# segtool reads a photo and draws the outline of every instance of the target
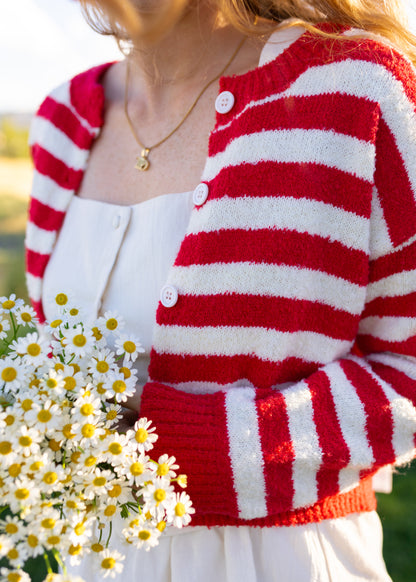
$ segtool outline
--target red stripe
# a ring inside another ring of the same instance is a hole
[[[388,384],[401,396],[408,399],[416,408],[416,380],[412,378],[403,372],[380,362],[371,361],[371,365],[375,373]]]
[[[412,189],[405,165],[398,149],[393,135],[383,119],[380,119],[376,147],[377,152],[376,161],[375,182],[377,187],[384,216],[392,243],[396,246],[402,243],[414,235],[414,226],[416,222],[416,209],[415,194]]]
[[[186,236],[182,244],[175,262],[177,266],[201,265],[217,263],[244,262],[263,264],[285,265],[316,270],[333,275],[360,285],[366,285],[368,274],[368,262],[367,255],[362,251],[348,248],[336,241],[331,241],[317,235],[286,230],[274,230],[264,229],[255,231],[231,229],[225,231],[203,232]]]
[[[258,327],[278,330],[284,332],[309,331],[344,340],[354,340],[359,317],[313,301],[273,297],[231,294],[208,296],[194,296],[180,294],[174,310],[161,308],[157,313],[157,323],[165,325],[177,325],[197,327],[212,326],[227,326]]]
[[[360,335],[359,340],[359,347],[366,353],[390,351],[389,352],[416,357],[416,337],[414,336],[402,342],[391,342],[374,337],[370,335]]]
[[[294,485],[293,480],[293,463],[295,455],[290,435],[288,418],[285,400],[282,393],[278,391],[273,392],[260,390],[256,394],[256,405],[259,423],[259,431],[264,463],[264,474],[266,489],[267,514],[277,514],[293,506]]]
[[[416,292],[405,295],[390,297],[378,297],[367,304],[361,318],[372,316],[387,316],[416,317]]]
[[[76,144],[79,148],[88,150],[91,146],[93,138],[92,134],[83,126],[72,112],[66,105],[56,102],[51,97],[47,97],[43,102],[40,107],[37,115],[50,121]]]
[[[149,369],[149,375],[153,380],[166,383],[197,382],[212,382],[221,385],[237,382],[243,378],[258,388],[269,388],[285,382],[296,382],[316,371],[321,364],[317,362],[306,362],[294,357],[289,357],[278,363],[262,360],[254,355],[216,356],[159,353],[153,348],[151,352],[151,359]]]
[[[35,311],[39,321],[41,324],[45,322],[45,318],[43,310],[42,301],[37,301],[31,300],[32,306]]]
[[[375,461],[375,466],[381,466],[393,462],[395,458],[395,453],[393,447],[393,419],[390,402],[380,385],[369,372],[355,362],[350,360],[341,360],[341,366],[345,374],[349,381],[355,389],[364,407],[366,418],[366,430],[369,442],[373,450]]]
[[[43,277],[43,275],[50,257],[50,255],[41,254],[35,251],[26,248],[26,259],[27,271],[32,275],[39,277]]]
[[[323,371],[319,371],[311,376],[307,381],[308,386],[312,397],[313,416],[318,436],[319,444],[322,451],[322,462],[317,474],[318,499],[321,499],[339,492],[339,471],[343,468],[347,466],[350,459],[350,455],[348,447],[343,437],[330,387],[330,383],[327,376]]]
[[[403,272],[411,271],[416,269],[416,241],[411,244],[396,252],[389,254],[371,262],[370,267],[370,281],[375,282],[392,275]]]
[[[29,213],[29,220],[37,226],[49,231],[56,231],[60,229],[65,216],[65,212],[56,210],[44,204],[35,198],[32,197],[30,202]]]
[[[331,131],[371,142],[376,141],[373,129],[377,124],[378,118],[378,106],[368,99],[338,93],[307,96],[299,96],[282,97],[271,102],[262,103],[246,109],[229,125],[219,131],[211,145],[210,156],[215,155],[225,149],[232,139],[238,135],[247,135],[264,131],[294,129],[298,128],[308,130],[314,129]],[[352,119],[350,111],[355,111],[356,115]]]
[[[39,173],[47,176],[57,183],[61,187],[70,190],[76,190],[79,186],[81,182],[83,174],[83,170],[75,170],[69,167],[63,162],[55,157],[49,152],[37,144],[32,147],[32,153],[35,167]]]
[[[222,169],[209,184],[209,199],[215,199],[227,196],[234,198],[245,196],[257,197],[274,196],[320,201],[364,217],[369,218],[371,213],[372,185],[357,177],[334,168],[310,163],[279,163],[268,161],[259,163],[254,166],[250,164],[239,165],[237,173],[235,167],[228,166]]]
[[[188,483],[187,492],[190,496],[198,514],[213,513],[238,517],[238,511],[231,470],[227,434],[227,424],[224,393],[201,395],[188,394],[157,383],[149,383],[145,385],[142,397],[140,415],[152,420],[159,438],[151,452],[154,459],[165,453],[174,455],[180,467],[180,472],[188,475]]]

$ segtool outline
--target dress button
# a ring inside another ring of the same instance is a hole
[[[121,221],[121,217],[118,213],[118,215],[115,215],[113,219],[113,227],[114,229],[118,229],[120,227]]]
[[[235,101],[234,95],[229,91],[222,91],[217,97],[215,103],[215,108],[218,113],[223,114],[227,113],[233,108]]]
[[[169,308],[175,305],[178,299],[178,291],[174,286],[170,285],[165,285],[162,289],[160,294],[160,298],[162,305]]]
[[[200,206],[204,204],[208,196],[209,191],[208,187],[206,183],[200,183],[195,189],[193,193],[193,201],[195,205]]]

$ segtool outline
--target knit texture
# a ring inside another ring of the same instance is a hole
[[[202,179],[210,191],[205,203],[193,209],[188,229],[167,281],[178,290],[178,301],[172,308],[159,304],[149,372],[150,380],[145,386],[140,414],[153,420],[160,436],[155,450],[174,454],[189,479],[189,491],[197,511],[193,525],[284,525],[311,522],[375,508],[369,477],[382,465],[407,463],[415,456],[416,406],[416,111],[415,73],[406,59],[375,40],[328,41],[305,33],[281,55],[245,75],[220,79],[220,91],[232,91],[236,102],[229,113],[218,114]],[[35,170],[26,243],[29,294],[41,318],[42,277],[71,198],[81,183],[90,148],[102,125],[104,100],[100,77],[109,65],[103,65],[79,76],[55,90],[41,106],[32,126],[31,139]]]

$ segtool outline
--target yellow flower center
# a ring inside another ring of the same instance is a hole
[[[30,313],[28,312],[21,312],[20,316],[23,322],[28,323],[32,321],[32,317]]]
[[[94,478],[93,483],[94,486],[100,487],[104,486],[107,482],[107,480],[106,478],[102,476],[99,476]]]
[[[74,526],[74,531],[76,535],[80,536],[85,533],[85,526],[83,522],[76,524],[75,528]]]
[[[136,346],[134,342],[130,341],[126,341],[125,343],[124,341],[123,347],[126,353],[132,353],[136,350]]]
[[[46,472],[42,479],[44,483],[50,485],[56,482],[58,478],[58,476],[56,472],[50,471],[48,472]]]
[[[86,467],[90,467],[96,464],[97,460],[97,458],[91,455],[85,459],[84,464]]]
[[[94,436],[96,430],[94,425],[89,423],[88,423],[84,425],[81,430],[82,435],[86,438],[90,438]]]
[[[19,530],[18,526],[14,523],[10,523],[10,522],[6,524],[5,529],[6,533],[12,535],[18,532]]]
[[[29,468],[30,468],[31,471],[36,472],[40,470],[43,466],[43,463],[39,461],[32,463]]]
[[[115,393],[123,393],[126,389],[126,385],[124,381],[120,380],[115,380],[117,381],[113,382],[113,389]]]
[[[138,535],[139,539],[143,540],[144,541],[148,540],[151,536],[151,535],[150,531],[146,530],[141,530]]]
[[[50,324],[50,327],[54,328],[54,329],[58,327],[62,324],[62,320],[60,319],[55,319],[57,320],[53,320]]]
[[[114,410],[109,410],[106,415],[106,419],[109,420],[114,420],[117,416],[117,411],[113,409]]]
[[[52,419],[52,415],[50,411],[48,410],[40,410],[38,414],[37,415],[39,422],[47,423],[48,422]]]
[[[80,407],[80,411],[83,416],[88,416],[93,414],[95,409],[94,410],[94,406],[90,403],[85,403]]]
[[[147,440],[148,436],[148,432],[147,430],[143,428],[139,428],[136,432],[135,436],[135,440],[139,443],[143,443]]]
[[[118,324],[118,323],[117,319],[113,318],[111,318],[107,320],[106,325],[107,329],[111,330],[115,330],[117,328]]]
[[[96,368],[99,373],[104,373],[108,372],[109,368],[109,364],[105,361],[104,360],[102,361],[97,361]]]
[[[60,443],[54,439],[51,439],[48,444],[49,447],[52,451],[57,452],[60,448]]]
[[[76,381],[73,377],[69,376],[64,378],[64,384],[65,390],[70,391],[74,390],[76,386]]]
[[[24,488],[20,488],[15,491],[15,495],[16,499],[21,500],[27,499],[28,498],[30,493],[28,489]]]
[[[73,309],[70,309],[69,313],[71,316],[75,316],[79,314],[79,310],[75,308],[71,308]]]
[[[123,449],[120,443],[116,442],[114,442],[110,444],[108,448],[109,452],[114,455],[118,455],[122,453]]]
[[[166,491],[163,489],[159,489],[161,488],[157,489],[156,489],[153,495],[155,500],[158,504],[164,500],[165,500],[166,496]]]
[[[66,505],[68,509],[76,509],[77,507],[77,505],[76,501],[70,499],[66,501]]]
[[[74,556],[80,554],[82,550],[82,546],[80,545],[74,545],[72,544],[69,549],[68,552],[69,554]]]
[[[10,454],[12,451],[12,445],[10,442],[6,441],[2,441],[1,443],[0,441],[0,454],[5,455]]]
[[[79,459],[80,459],[81,453],[80,451],[76,451],[71,454],[71,462],[76,463],[78,463]]]
[[[24,447],[30,446],[32,443],[33,442],[31,437],[29,436],[21,436],[19,439],[19,444]]]
[[[35,343],[32,343],[27,346],[27,353],[31,356],[38,356],[41,352],[41,348],[39,344]]]
[[[21,582],[22,578],[22,575],[18,572],[9,572],[7,575],[7,581],[10,582]]]
[[[11,477],[17,477],[21,472],[22,468],[21,464],[15,463],[8,468],[8,472]]]
[[[159,464],[157,470],[157,475],[160,476],[164,476],[168,474],[169,472],[169,465],[166,463],[161,463],[163,464]]]
[[[56,535],[52,535],[47,538],[47,543],[52,546],[58,545],[59,544],[61,540],[60,537]]]
[[[96,389],[98,393],[98,394],[102,395],[105,394],[106,391],[104,387],[103,389],[103,382],[99,382],[101,383],[98,383]]]
[[[141,475],[144,471],[144,467],[142,463],[138,462],[134,462],[130,467],[130,471],[133,476],[137,476]]]
[[[162,520],[163,521],[158,522],[158,523],[156,527],[160,532],[163,532],[166,527],[166,522]]]
[[[178,502],[175,506],[175,515],[179,517],[181,517],[186,514],[186,509],[184,504],[180,502]]]
[[[28,411],[32,409],[33,401],[30,399],[26,399],[21,402],[22,409],[25,411]]]
[[[39,542],[38,537],[32,534],[29,534],[28,538],[27,536],[27,541],[28,545],[32,548],[36,548],[38,546]]]
[[[48,380],[46,382],[46,386],[50,389],[55,389],[58,385],[58,381],[54,378],[48,378]]]
[[[92,330],[93,335],[96,340],[98,341],[102,339],[103,338],[103,334],[101,332],[98,328],[99,327],[93,327]]]
[[[67,424],[63,426],[62,432],[65,438],[69,440],[73,438],[75,435],[76,434],[72,433],[72,424]]]
[[[101,567],[104,569],[108,569],[109,570],[115,567],[116,563],[116,561],[115,559],[111,557],[106,557],[108,558],[104,558],[101,563]]]
[[[13,425],[15,421],[15,417],[12,415],[7,415],[6,419],[5,417],[5,422],[7,426],[9,426]]]
[[[127,379],[131,377],[131,371],[128,367],[124,366],[125,367],[120,367],[120,372],[123,373],[125,379]]]
[[[7,310],[8,310],[12,309],[15,305],[15,302],[13,300],[9,299],[10,300],[7,300],[2,303],[2,307]]]
[[[109,497],[114,498],[118,497],[120,496],[122,492],[122,488],[119,484],[115,484],[108,492]]]
[[[46,518],[41,521],[41,523],[42,527],[46,529],[52,529],[55,527],[56,521],[52,518]]]
[[[61,306],[66,305],[67,301],[68,303],[68,298],[66,294],[62,293],[60,293],[56,295],[55,300],[57,304]]]
[[[104,550],[104,546],[102,544],[98,543],[93,543],[91,546],[91,550],[94,552],[98,553],[103,551]]]
[[[17,371],[15,368],[11,367],[5,367],[2,371],[1,376],[2,380],[6,382],[11,382],[15,380],[17,376]]]
[[[109,517],[113,516],[116,512],[117,507],[114,505],[109,505],[105,508],[104,513],[105,517]]]
[[[84,347],[87,341],[86,337],[82,334],[78,334],[73,337],[73,344],[77,347]]]
[[[15,548],[13,548],[7,553],[7,557],[11,560],[17,560],[19,557],[19,553],[17,549]]]

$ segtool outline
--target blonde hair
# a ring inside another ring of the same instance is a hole
[[[227,23],[249,36],[263,36],[269,34],[282,20],[291,19],[290,26],[298,24],[317,34],[332,37],[337,36],[317,29],[316,24],[326,21],[364,31],[381,36],[405,55],[416,65],[416,36],[411,33],[407,24],[407,14],[402,0],[206,0],[215,5]],[[114,35],[119,41],[139,38],[151,40],[159,38],[172,27],[189,4],[189,0],[166,0],[166,7],[161,11],[159,7],[154,15],[141,16],[129,0],[79,0],[88,21],[98,33]]]

